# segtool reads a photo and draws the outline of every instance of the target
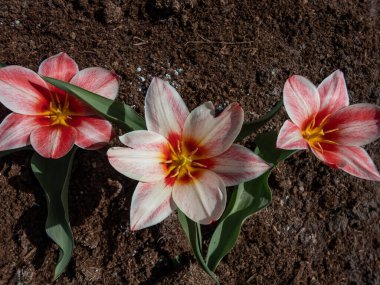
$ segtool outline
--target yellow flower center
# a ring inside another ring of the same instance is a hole
[[[192,174],[198,168],[206,168],[208,167],[200,163],[193,159],[194,154],[198,152],[198,147],[189,152],[186,148],[182,148],[178,140],[176,150],[169,142],[169,147],[170,151],[169,158],[163,162],[167,167],[167,177],[176,178],[181,180],[189,178],[194,178]]]
[[[323,152],[323,149],[321,143],[333,144],[337,144],[335,142],[325,138],[326,134],[328,134],[336,131],[339,129],[324,130],[324,128],[327,123],[329,119],[330,115],[327,115],[317,126],[316,124],[315,117],[311,121],[301,132],[302,135],[304,139],[308,142],[309,146],[313,148],[322,152]]]
[[[46,113],[47,117],[51,119],[51,125],[57,125],[57,124],[61,125],[68,126],[67,120],[71,119],[72,112],[70,112],[69,107],[68,95],[66,95],[63,105],[59,99],[57,95],[55,99],[53,97],[50,103],[48,111]]]

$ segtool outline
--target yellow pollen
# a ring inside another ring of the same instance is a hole
[[[339,129],[324,130],[324,128],[327,123],[329,119],[330,115],[328,115],[317,125],[316,126],[315,117],[313,119],[301,132],[302,135],[304,139],[308,142],[309,146],[323,153],[323,149],[321,143],[333,144],[337,144],[333,141],[329,140],[325,138],[325,135],[334,132],[338,130]]]
[[[72,118],[70,116],[74,114],[70,112],[69,107],[69,102],[67,96],[68,96],[67,94],[63,106],[61,103],[57,95],[56,98],[52,98],[52,100],[50,103],[48,111],[47,110],[46,115],[49,119],[50,117],[51,125],[58,125],[56,124],[63,125],[68,126],[68,125],[67,121]]]

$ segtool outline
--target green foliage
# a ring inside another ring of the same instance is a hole
[[[69,93],[90,106],[97,111],[100,115],[113,122],[121,128],[129,131],[132,130],[137,130],[146,129],[145,120],[138,114],[129,106],[125,104],[112,100],[96,94],[74,85],[68,83],[63,81],[48,77],[41,77],[46,81],[51,84]]]
[[[45,228],[48,235],[60,248],[60,255],[55,269],[54,280],[56,280],[64,271],[72,257],[73,248],[74,242],[69,220],[68,203],[68,190],[73,160],[76,150],[75,146],[67,155],[59,159],[50,159],[42,157],[35,152],[30,163],[35,176],[38,180],[45,193],[47,203],[48,215],[45,225]]]
[[[13,149],[2,151],[0,151],[0,158],[6,156],[15,152],[21,151],[24,150],[29,150],[33,149],[29,146],[24,146],[26,147],[22,147],[14,149]]]

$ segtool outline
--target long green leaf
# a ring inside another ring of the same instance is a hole
[[[272,199],[271,192],[268,181],[272,169],[264,174],[253,180],[241,184],[235,188],[224,214],[214,232],[210,241],[206,259],[206,263],[209,268],[214,271],[222,259],[234,246],[240,233],[241,227],[246,218],[269,205]],[[276,144],[277,134],[272,132],[258,135],[256,140],[259,154],[267,161],[273,164],[273,167],[280,161],[286,158],[296,151],[291,151],[276,149]]]
[[[99,113],[107,119],[115,123],[121,128],[128,130],[139,130],[146,129],[145,120],[129,106],[125,104],[112,100],[96,94],[74,85],[68,83],[63,81],[52,78],[43,76],[42,78],[49,83],[71,94],[89,105]]]
[[[239,141],[243,139],[259,129],[261,127],[267,123],[268,121],[274,117],[283,105],[283,104],[282,100],[276,103],[276,104],[271,110],[259,119],[257,120],[251,121],[253,122],[244,123],[242,128],[240,132],[235,141]]]
[[[202,252],[202,238],[200,226],[199,224],[186,217],[186,215],[178,209],[178,217],[181,225],[189,241],[194,254],[198,263],[207,274],[219,285],[219,282],[215,275],[207,266],[204,260]]]
[[[68,205],[68,190],[72,166],[76,148],[75,146],[67,155],[59,159],[49,159],[42,157],[36,153],[33,156],[31,162],[31,166],[34,173],[45,193],[47,203],[48,215],[45,225],[46,232],[51,239],[59,246],[60,250],[59,258],[54,273],[54,281],[64,272],[72,256],[74,242],[69,220]]]

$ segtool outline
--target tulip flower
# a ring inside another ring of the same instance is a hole
[[[215,108],[210,102],[203,104],[195,109],[190,113],[180,96],[172,86],[158,78],[154,78],[148,90],[145,101],[145,116],[148,131],[133,131],[120,137],[121,142],[129,148],[115,147],[108,150],[108,157],[112,166],[121,173],[129,177],[140,181],[137,186],[133,195],[130,213],[131,225],[131,230],[138,230],[158,223],[170,215],[177,207],[191,219],[202,224],[208,224],[219,219],[225,208],[226,202],[226,186],[232,186],[256,178],[268,170],[270,166],[247,148],[233,143],[243,124],[243,109],[237,104],[231,104],[222,113],[215,117]]]
[[[283,92],[285,108],[291,120],[287,120],[280,130],[276,147],[284,149],[309,149],[324,163],[334,168],[338,168],[352,175],[369,180],[380,181],[380,175],[374,163],[362,146],[378,139],[380,135],[380,107],[369,104],[359,104],[349,105],[349,100],[343,73],[337,70],[324,80],[317,88],[307,79],[301,76],[292,76],[286,81]]]
[[[117,75],[102,68],[95,67],[79,70],[74,60],[64,53],[60,53],[43,61],[39,67],[38,74],[29,69],[19,66],[8,66],[0,69],[0,102],[13,112],[4,119],[0,126],[0,151],[18,148],[30,145],[43,157],[56,159],[62,157],[70,151],[74,144],[83,149],[96,149],[107,143],[111,137],[112,127],[109,122],[97,116],[93,110],[67,93],[45,82],[39,75],[53,78],[68,82],[110,99],[115,99],[118,91],[119,84]]]

